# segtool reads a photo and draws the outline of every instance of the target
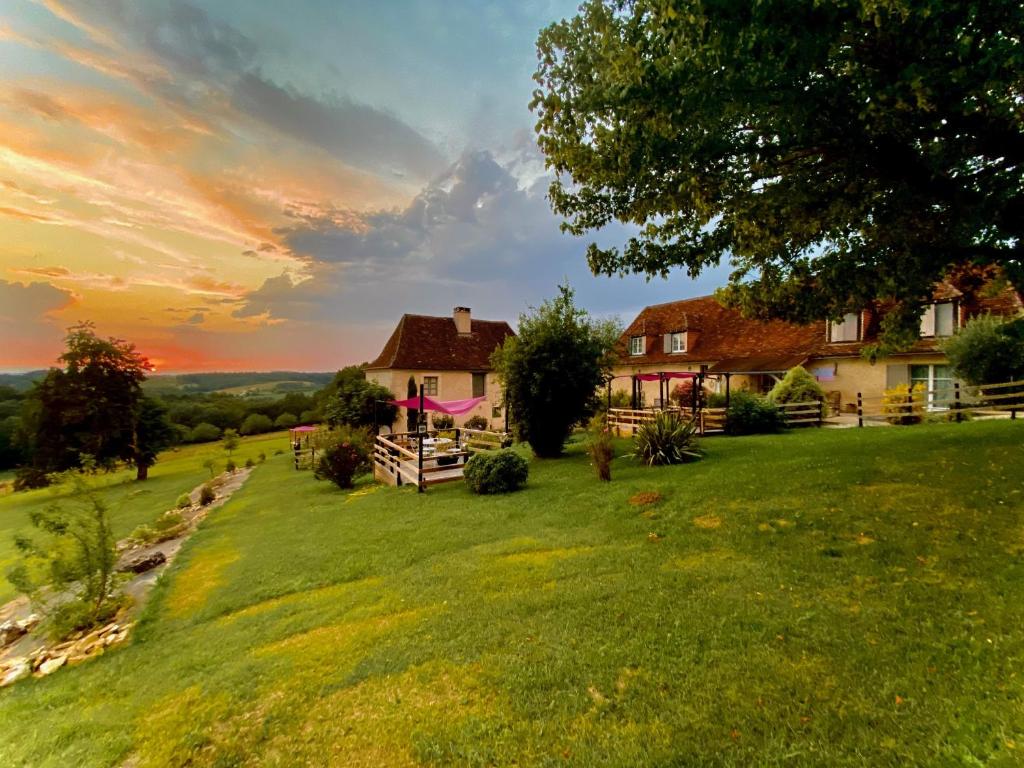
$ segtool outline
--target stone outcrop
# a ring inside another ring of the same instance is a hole
[[[140,574],[146,572],[163,564],[168,560],[162,551],[155,551],[147,555],[137,557],[127,562],[118,569],[124,572],[128,572],[136,574]]]
[[[67,664],[76,664],[104,653],[107,648],[126,640],[133,625],[114,622],[87,633],[79,632],[70,639],[52,646],[39,648],[25,657],[17,657],[0,661],[0,687],[8,685],[32,674],[38,677],[49,675]]]

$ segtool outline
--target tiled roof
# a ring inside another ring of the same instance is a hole
[[[490,357],[495,348],[503,343],[506,337],[514,333],[506,321],[471,320],[471,333],[459,335],[453,318],[404,314],[379,355],[367,369],[454,370],[487,371],[491,369]]]
[[[723,306],[712,295],[646,307],[628,327],[620,340],[620,363],[626,365],[705,363],[735,358],[774,356],[811,356],[825,339],[825,324],[821,322],[802,325],[781,321],[762,321],[745,318],[736,310]],[[690,331],[687,351],[683,353],[664,352],[663,334]],[[645,336],[646,348],[644,355],[629,355],[629,341],[632,336]]]
[[[877,341],[882,307],[867,309],[862,314],[863,339],[856,342],[827,342],[827,323],[819,321],[803,325],[779,320],[762,321],[745,318],[736,310],[725,307],[712,295],[646,307],[627,328],[619,342],[620,366],[655,365],[675,366],[699,363],[718,363],[719,370],[759,370],[782,361],[816,357],[857,356],[865,345]],[[996,315],[1013,316],[1021,313],[1023,305],[1020,296],[1013,287],[985,279],[977,284],[957,287],[947,282],[936,287],[935,301],[954,299],[960,303],[962,320],[986,312]],[[690,331],[687,351],[683,353],[664,352],[664,334]],[[934,354],[939,350],[936,339],[923,338],[901,354]],[[644,355],[630,355],[630,337],[645,336],[646,347]]]

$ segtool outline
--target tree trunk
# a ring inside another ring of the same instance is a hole
[[[148,479],[148,473],[149,465],[141,464],[137,464],[137,481],[142,481]]]

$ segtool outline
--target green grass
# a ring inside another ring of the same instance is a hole
[[[458,483],[424,493],[366,485],[347,495],[290,468],[286,455],[269,460],[228,504],[209,517],[158,587],[131,645],[82,666],[0,692],[0,764],[42,766],[418,765],[787,766],[1019,765],[1024,747],[1024,703],[1020,663],[1024,655],[1024,434],[1021,423],[975,423],[895,429],[822,430],[767,437],[707,439],[705,460],[681,467],[647,468],[617,458],[611,484],[599,485],[578,445],[563,460],[532,462],[528,489],[506,497],[473,497]],[[633,506],[630,497],[653,490],[664,498],[651,506]]]
[[[189,491],[209,477],[209,471],[203,467],[204,460],[213,456],[222,472],[228,456],[219,442],[182,447],[162,454],[158,462],[150,471],[149,479],[141,483],[135,481],[135,469],[127,469],[97,476],[96,481],[101,488],[101,495],[111,510],[115,533],[120,537],[127,535],[139,524],[153,521],[165,510],[172,508],[180,495]],[[16,595],[4,576],[7,570],[18,558],[14,544],[15,533],[31,533],[29,515],[32,511],[60,501],[68,492],[67,486],[0,495],[0,605]],[[238,466],[243,466],[247,458],[255,459],[262,450],[268,457],[278,448],[288,450],[287,433],[271,433],[242,439],[232,457]]]

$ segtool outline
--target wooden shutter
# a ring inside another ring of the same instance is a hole
[[[886,388],[890,389],[898,385],[903,384],[909,385],[910,378],[909,373],[909,366],[906,364],[891,364],[886,366]]]
[[[672,333],[667,333],[663,335],[663,351],[666,353],[671,353],[672,349]]]

